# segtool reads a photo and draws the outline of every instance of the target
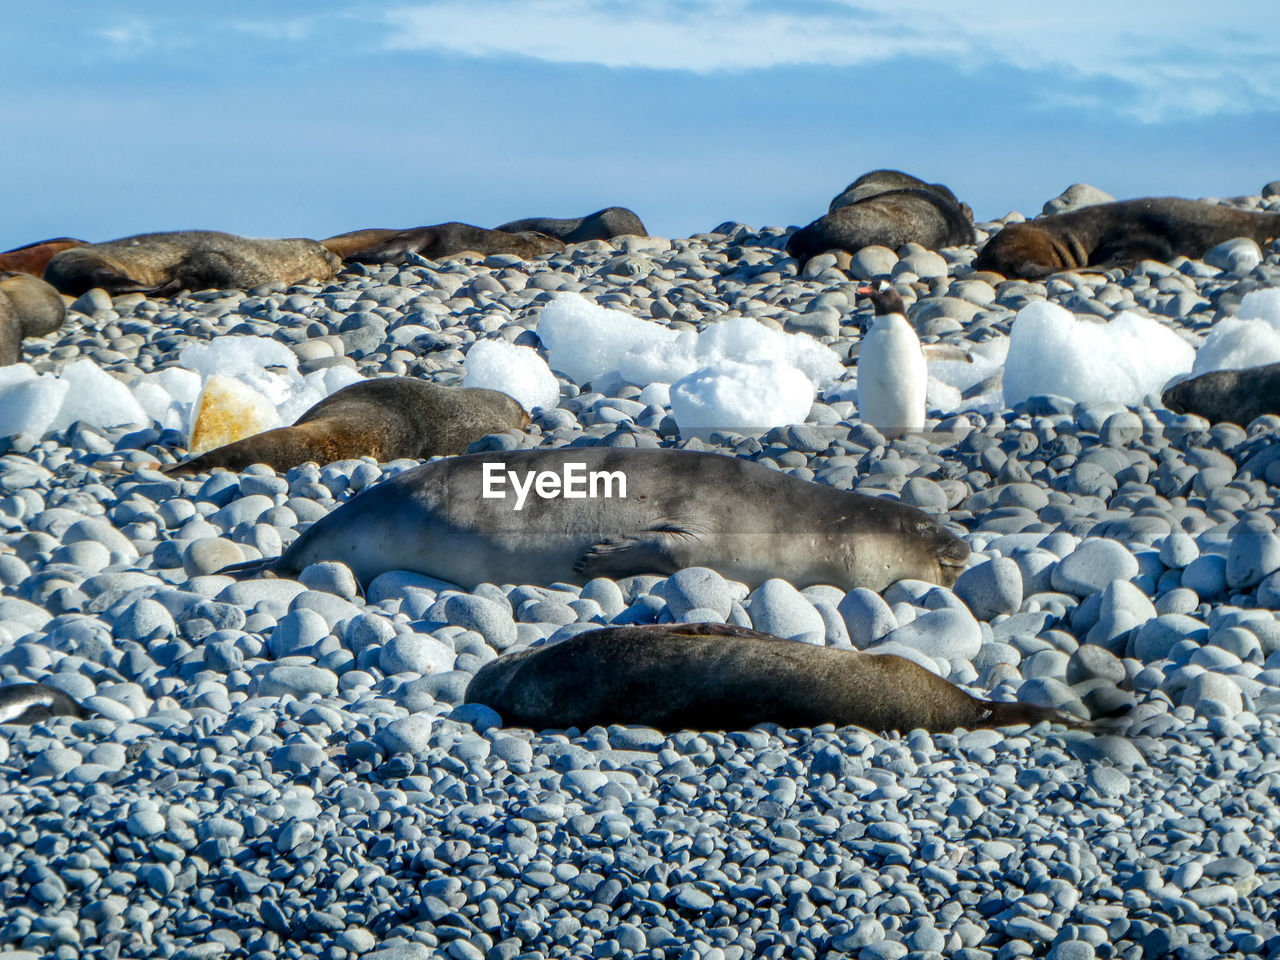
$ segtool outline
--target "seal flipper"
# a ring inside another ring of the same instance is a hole
[[[670,575],[687,565],[676,558],[673,548],[679,544],[698,537],[691,525],[673,521],[660,523],[631,535],[607,537],[596,543],[574,563],[574,571],[588,578],[604,577],[615,578],[645,573]]]
[[[238,580],[246,580],[261,575],[272,577],[276,576],[281,557],[271,557],[239,562],[214,571],[214,575],[226,575]]]

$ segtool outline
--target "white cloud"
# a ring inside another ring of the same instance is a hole
[[[479,57],[527,57],[545,61],[701,73],[754,70],[787,65],[858,66],[911,57],[967,71],[1003,66],[1044,74],[1040,92],[1047,105],[1068,104],[1124,114],[1139,120],[1280,109],[1280,64],[1263,22],[1250,29],[1239,25],[1259,20],[1262,11],[1243,0],[1224,0],[1210,7],[1195,0],[1081,0],[1050,6],[1019,0],[997,0],[978,6],[939,0],[830,0],[824,3],[765,4],[751,0],[659,0],[630,4],[600,0],[441,0],[402,6],[383,13],[388,49],[444,51]],[[1106,84],[1120,84],[1127,91],[1118,97],[1097,92]]]
[[[301,16],[287,19],[271,20],[258,19],[229,21],[226,25],[231,30],[262,40],[296,42],[310,39],[314,33],[312,21]]]
[[[117,52],[134,52],[154,47],[157,41],[151,26],[141,21],[131,19],[94,31],[115,48]]]

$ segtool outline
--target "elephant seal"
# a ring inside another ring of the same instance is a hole
[[[1211,423],[1230,422],[1246,426],[1261,415],[1280,414],[1280,362],[1255,367],[1212,371],[1179,382],[1167,388],[1162,395],[1162,404],[1176,414],[1193,414],[1203,417]]]
[[[237,472],[254,463],[265,463],[282,472],[309,460],[322,464],[367,456],[383,461],[465,453],[468,445],[486,435],[527,426],[530,418],[517,401],[498,391],[476,388],[448,387],[410,378],[395,377],[366,380],[340,389],[304,412],[292,426],[274,429],[216,448],[186,461],[161,468],[168,475],[189,475],[220,467]]]
[[[828,212],[831,213],[840,208],[889,191],[905,189],[922,189],[930,191],[950,200],[958,205],[972,223],[973,216],[971,208],[958,200],[948,186],[940,183],[928,183],[914,176],[898,170],[880,169],[864,174],[853,182],[830,202]]]
[[[1058,271],[1131,265],[1143,259],[1167,261],[1181,255],[1197,259],[1212,246],[1236,237],[1250,237],[1263,246],[1280,235],[1280,213],[1252,212],[1200,201],[1165,197],[1103,203],[1005,226],[988,240],[973,262],[974,271],[991,271],[1009,278],[1040,279]]]
[[[52,258],[64,250],[88,245],[86,241],[62,237],[35,242],[0,253],[0,272],[19,272],[41,277],[47,265]]]
[[[62,297],[51,285],[33,275],[22,272],[0,272],[0,366],[21,362],[22,357],[21,342],[25,337],[44,336],[59,328],[65,319],[66,307]]]
[[[468,686],[463,702],[492,707],[507,724],[543,729],[616,724],[649,726],[667,732],[682,730],[742,730],[767,722],[788,728],[856,725],[875,731],[924,729],[932,732],[1050,722],[1079,726],[1081,719],[1052,709],[1018,702],[996,702],[979,699],[910,660],[893,655],[832,648],[784,639],[728,624],[696,623],[607,627],[502,656],[481,666]]]
[[[690,566],[707,566],[753,587],[772,577],[785,578],[797,587],[820,584],[881,590],[904,577],[951,585],[970,552],[967,544],[924,512],[897,501],[871,497],[804,480],[750,461],[715,454],[665,449],[586,447],[477,453],[433,462],[406,471],[363,492],[308,528],[279,558],[249,561],[221,571],[242,577],[264,572],[289,575],[317,561],[344,561],[363,584],[389,570],[413,571],[469,587],[482,583],[550,584],[647,573],[668,574]]]
[[[883,191],[838,208],[791,234],[785,250],[803,264],[813,257],[834,248],[854,253],[865,246],[880,245],[895,249],[912,241],[930,249],[973,243],[975,239],[971,213],[956,200],[949,190],[944,193],[928,188],[912,188]]]
[[[355,231],[326,239],[321,244],[346,262],[403,264],[411,254],[435,260],[471,253],[482,255],[509,254],[528,259],[564,250],[564,243],[557,239],[530,231],[513,233],[502,230],[492,230],[457,222],[399,230],[377,228]]]
[[[564,219],[546,218],[528,218],[509,222],[499,226],[498,230],[513,232],[533,231],[556,238],[568,245],[593,240],[609,240],[624,235],[647,237],[648,233],[638,215],[624,207],[609,207],[584,217]]]
[[[154,296],[169,296],[181,290],[238,289],[275,281],[291,284],[308,279],[323,280],[333,277],[341,265],[338,258],[312,239],[254,239],[219,232],[198,230],[144,234],[62,251],[49,262],[43,277],[61,292],[76,297],[98,286],[111,295],[138,292]]]
[[[43,684],[31,682],[21,682],[0,686],[0,724],[30,724],[42,721],[54,716],[71,716],[82,719],[92,715],[91,711],[61,690]]]

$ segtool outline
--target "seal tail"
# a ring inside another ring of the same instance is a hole
[[[260,576],[271,578],[276,577],[280,557],[271,557],[245,561],[229,565],[213,572],[217,575],[226,575],[238,580],[245,580]]]

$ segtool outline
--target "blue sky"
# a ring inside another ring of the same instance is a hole
[[[98,241],[149,230],[209,228],[260,236],[324,236],[368,226],[406,227],[457,219],[489,227],[522,216],[578,216],[612,204],[631,206],[655,234],[681,237],[731,219],[758,225],[803,224],[825,212],[829,198],[866,170],[891,166],[946,183],[984,219],[1015,209],[1031,214],[1072,182],[1087,181],[1120,197],[1148,195],[1235,196],[1280,178],[1280,61],[1257,3],[1229,2],[942,3],[926,0],[824,2],[528,0],[447,0],[390,5],[355,2],[182,4],[107,0],[90,4],[22,4],[6,11],[0,46],[3,203],[0,249],[59,234]]]

